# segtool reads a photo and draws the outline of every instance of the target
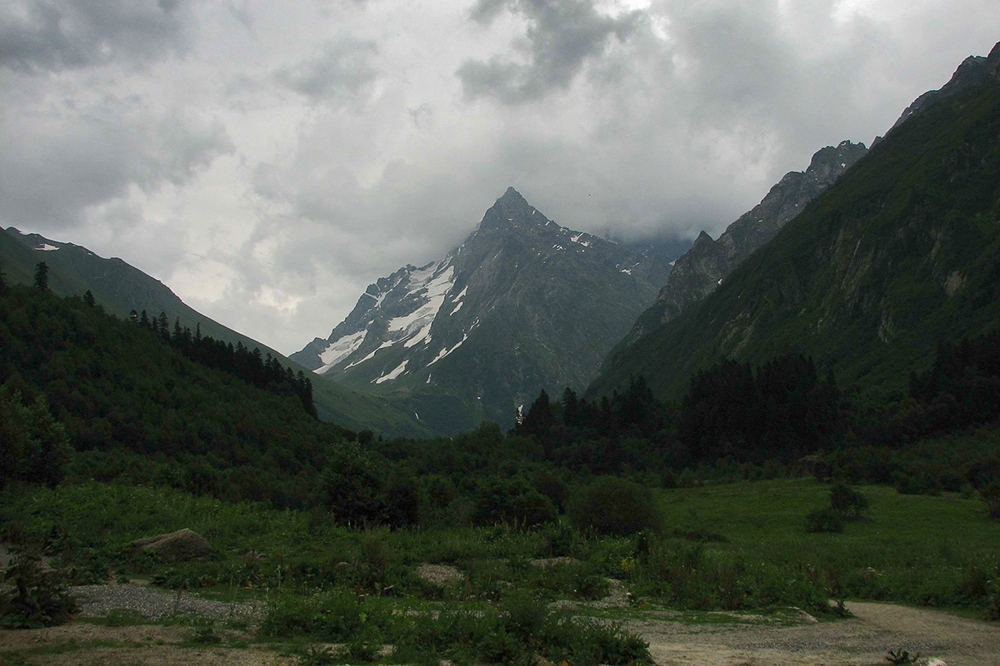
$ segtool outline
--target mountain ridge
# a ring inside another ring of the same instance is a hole
[[[837,178],[868,152],[864,144],[844,141],[835,147],[827,146],[815,152],[806,171],[789,171],[769,191],[760,203],[735,221],[715,241],[703,230],[689,251],[677,259],[671,273],[653,305],[639,317],[629,334],[616,348],[633,342],[658,326],[674,318],[689,305],[702,299],[716,289],[734,268],[754,251],[774,237],[783,226],[800,212],[808,202],[835,182]]]
[[[241,343],[249,349],[259,348],[263,354],[269,354],[286,366],[300,367],[275,350],[219,323],[188,306],[166,285],[119,258],[103,258],[83,246],[51,239],[35,233],[23,233],[13,227],[0,231],[0,263],[10,282],[17,284],[32,284],[35,264],[43,260],[50,266],[49,283],[51,291],[62,296],[81,296],[90,289],[100,305],[120,318],[127,318],[132,310],[139,311],[146,310],[151,318],[164,311],[170,323],[177,319],[190,328],[199,325],[203,335],[234,344]],[[413,419],[395,409],[381,398],[359,395],[325,378],[313,376],[314,401],[321,418],[353,430],[375,429],[386,434],[426,437],[432,434]]]
[[[928,364],[939,341],[986,333],[1000,325],[1000,226],[1000,47],[995,47],[978,79],[953,94],[935,97],[885,136],[864,158],[779,232],[777,236],[742,263],[712,295],[611,357],[587,394],[598,395],[622,386],[629,376],[642,375],[660,397],[678,397],[691,374],[725,358],[759,363],[787,351],[809,354],[865,399],[896,399],[905,394],[909,373]]]
[[[317,338],[290,358],[355,388],[371,388],[426,419],[442,419],[436,429],[453,432],[476,425],[484,418],[511,425],[517,408],[544,387],[585,386],[596,373],[603,356],[654,297],[659,287],[649,281],[669,271],[670,256],[648,256],[591,234],[563,227],[544,216],[511,186],[490,207],[469,237],[442,259],[417,268],[409,264],[367,287],[350,314],[325,338]],[[433,415],[450,412],[447,418]]]

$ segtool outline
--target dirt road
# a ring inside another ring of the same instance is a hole
[[[853,602],[847,606],[856,617],[850,620],[785,626],[763,623],[693,624],[661,619],[649,619],[627,623],[628,628],[641,634],[650,644],[650,651],[658,666],[870,666],[887,664],[884,658],[888,650],[901,648],[922,654],[921,664],[929,657],[941,658],[948,666],[1000,666],[1000,625],[960,618],[935,611],[884,604]],[[107,666],[121,665],[170,666],[189,664],[220,666],[296,664],[297,660],[260,647],[235,647],[230,637],[219,647],[195,647],[189,643],[192,631],[189,627],[144,625],[113,628],[76,621],[66,626],[34,631],[0,631],[0,664],[25,663],[39,666],[60,664],[86,666],[97,663]],[[254,636],[247,634],[244,639],[252,643]]]
[[[887,664],[884,658],[889,649],[901,649],[922,654],[921,663],[928,657],[937,657],[951,666],[1000,666],[1000,625],[962,618],[935,611],[884,604],[849,602],[846,607],[856,616],[850,620],[789,626],[721,625],[687,625],[665,622],[634,622],[629,628],[642,634],[649,643],[652,656],[660,666],[688,665],[709,666],[800,666],[805,665],[844,666]]]

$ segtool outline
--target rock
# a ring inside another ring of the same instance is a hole
[[[418,577],[431,584],[443,587],[464,581],[465,577],[461,571],[453,566],[436,564],[422,563],[417,568],[415,573]]]
[[[212,556],[216,553],[207,540],[190,529],[185,528],[174,532],[136,540],[132,542],[131,547],[136,551],[155,552],[164,562],[176,562],[202,560]]]

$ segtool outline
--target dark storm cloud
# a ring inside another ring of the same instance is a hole
[[[7,224],[66,228],[80,222],[87,208],[127,195],[132,185],[151,192],[165,182],[183,186],[219,155],[232,152],[234,147],[223,126],[218,121],[174,113],[152,118],[145,115],[148,111],[134,100],[109,100],[88,109],[78,117],[42,119],[29,116],[8,116],[0,136],[0,141],[10,148],[0,152],[0,220]]]
[[[377,45],[373,42],[346,37],[327,44],[319,55],[290,67],[279,69],[274,76],[278,83],[315,101],[347,100],[355,97],[379,75],[370,62],[378,52]]]
[[[474,21],[489,25],[504,8],[521,16],[527,21],[526,48],[527,64],[496,55],[487,61],[467,60],[457,70],[466,98],[493,97],[504,103],[513,104],[539,99],[552,90],[567,88],[588,59],[602,56],[610,38],[625,39],[635,27],[640,14],[633,12],[617,19],[600,14],[589,0],[480,0],[470,14]]]
[[[183,48],[183,13],[180,0],[142,0],[41,0],[37,1],[7,0],[0,9],[0,65],[19,72],[30,73],[84,67],[118,61],[137,63],[158,58],[169,51]]]

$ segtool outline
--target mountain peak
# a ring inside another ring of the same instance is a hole
[[[484,215],[479,228],[480,231],[497,231],[515,228],[519,226],[528,226],[543,225],[550,222],[545,216],[527,202],[523,196],[512,187],[508,187],[505,192]]]

